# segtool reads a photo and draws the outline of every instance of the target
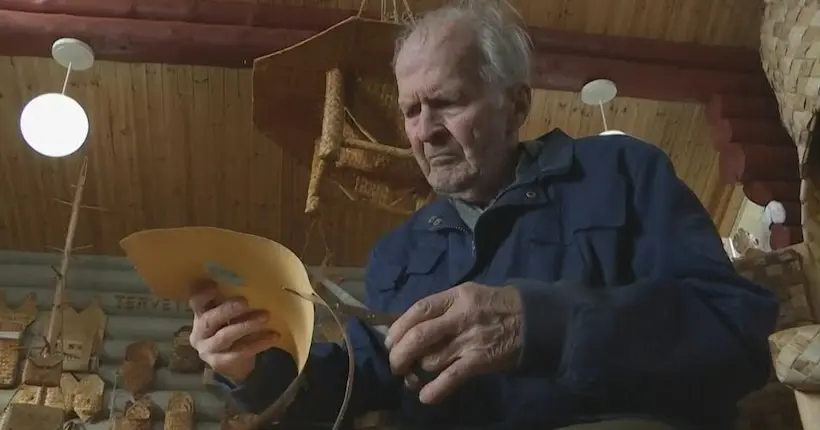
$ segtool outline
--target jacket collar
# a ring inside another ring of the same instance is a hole
[[[565,174],[570,170],[574,161],[575,140],[559,129],[555,129],[533,140],[522,142],[520,146],[521,156],[516,174],[516,180],[512,188],[529,185],[547,178]],[[413,218],[413,227],[428,230],[436,230],[443,228],[456,226],[461,224],[460,216],[447,197],[440,196],[431,203],[418,211]]]

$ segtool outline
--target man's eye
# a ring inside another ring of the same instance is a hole
[[[411,106],[409,107],[405,107],[401,109],[403,116],[408,118],[411,117],[415,116],[418,112],[418,108],[415,106]]]

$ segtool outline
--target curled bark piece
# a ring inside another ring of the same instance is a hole
[[[153,381],[158,354],[155,344],[149,340],[142,340],[131,344],[126,348],[125,359],[119,370],[122,381],[123,387],[136,396],[145,392]]]

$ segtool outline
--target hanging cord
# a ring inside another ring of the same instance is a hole
[[[380,19],[383,21],[392,21],[398,23],[405,19],[412,23],[415,23],[415,18],[411,8],[407,0],[400,0],[404,8],[404,13],[400,13],[400,7],[397,0],[390,0],[392,8],[392,13],[388,11],[388,5],[387,0],[380,0]],[[363,16],[365,8],[369,0],[361,0],[358,11],[356,16],[361,18]]]
[[[608,126],[605,111],[603,106],[603,102],[599,100],[598,104],[602,119],[604,131],[608,131]]]
[[[118,393],[118,381],[120,376],[120,372],[118,369],[114,374],[114,380],[113,382],[111,398],[109,402],[109,414],[108,421],[112,426],[113,429],[115,418],[115,401],[117,397]]]
[[[69,63],[64,80],[61,93],[65,94],[69,80],[70,75],[72,70],[72,63]]]
[[[513,5],[507,0],[499,0],[499,3],[505,6],[522,22],[522,24],[526,22],[523,18],[523,17]]]

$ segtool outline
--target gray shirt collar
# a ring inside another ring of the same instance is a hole
[[[516,181],[519,180],[523,172],[526,172],[537,159],[538,151],[541,142],[537,141],[526,141],[521,143],[519,151],[519,157],[516,169]],[[465,225],[472,231],[473,231],[480,215],[487,209],[457,199],[451,198],[450,201],[458,213]]]

